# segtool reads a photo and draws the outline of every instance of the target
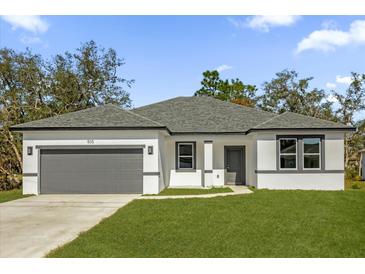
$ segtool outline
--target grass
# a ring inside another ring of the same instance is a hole
[[[13,189],[15,190],[4,191],[0,191],[0,203],[7,202],[9,201],[18,199],[26,197],[31,195],[23,195],[21,189]]]
[[[202,199],[135,200],[90,230],[82,234],[75,240],[51,252],[48,257],[365,257],[365,191],[282,191],[256,190],[253,194]]]
[[[365,190],[365,181],[361,181],[355,180],[346,179],[345,182],[345,189],[348,190]]]
[[[157,196],[161,196],[180,195],[201,195],[205,194],[224,193],[233,192],[231,188],[227,187],[216,187],[212,188],[167,188],[160,192]]]

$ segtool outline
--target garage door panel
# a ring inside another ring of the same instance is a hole
[[[142,193],[143,187],[143,160],[142,149],[48,149],[41,151],[41,193],[77,193],[81,194],[96,193],[104,194],[113,193]]]

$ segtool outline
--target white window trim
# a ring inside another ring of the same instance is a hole
[[[177,166],[179,170],[193,170],[195,166],[195,161],[194,157],[195,153],[194,148],[194,143],[188,142],[184,143],[178,143],[178,154],[177,156],[178,164]],[[180,156],[180,145],[191,145],[192,147],[192,155],[186,155]],[[192,158],[192,167],[190,168],[184,168],[180,167],[180,160],[181,156],[183,158]]]
[[[278,158],[279,164],[279,170],[298,170],[298,139],[293,137],[289,137],[287,138],[279,138],[279,160]],[[294,153],[281,153],[281,140],[295,140],[296,144],[296,152]],[[296,167],[294,168],[281,168],[281,155],[295,155],[296,163]]]
[[[321,154],[321,138],[317,137],[303,137],[302,140],[302,160],[303,170],[321,170],[322,155]],[[304,140],[306,139],[319,139],[319,153],[305,153],[304,150]],[[305,168],[304,163],[304,156],[307,155],[314,155],[319,156],[319,168]]]

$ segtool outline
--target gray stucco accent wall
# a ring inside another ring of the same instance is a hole
[[[310,173],[343,173],[345,170],[326,170],[325,163],[325,134],[311,135],[299,134],[301,135],[295,134],[288,135],[276,135],[276,170],[255,170],[256,174],[284,173],[291,174],[296,174],[301,173],[305,174]],[[303,169],[303,138],[320,138],[321,142],[320,158],[321,164],[321,169]],[[291,169],[293,170],[285,169],[280,169],[280,156],[279,151],[280,147],[279,138],[297,138],[297,169]]]

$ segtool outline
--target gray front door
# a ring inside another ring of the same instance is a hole
[[[42,194],[103,194],[126,193],[143,193],[143,153],[142,149],[41,149],[40,154],[40,189]]]
[[[226,179],[226,183],[229,184],[233,184],[238,185],[245,184],[245,147],[243,146],[226,146],[225,149],[225,159]]]

